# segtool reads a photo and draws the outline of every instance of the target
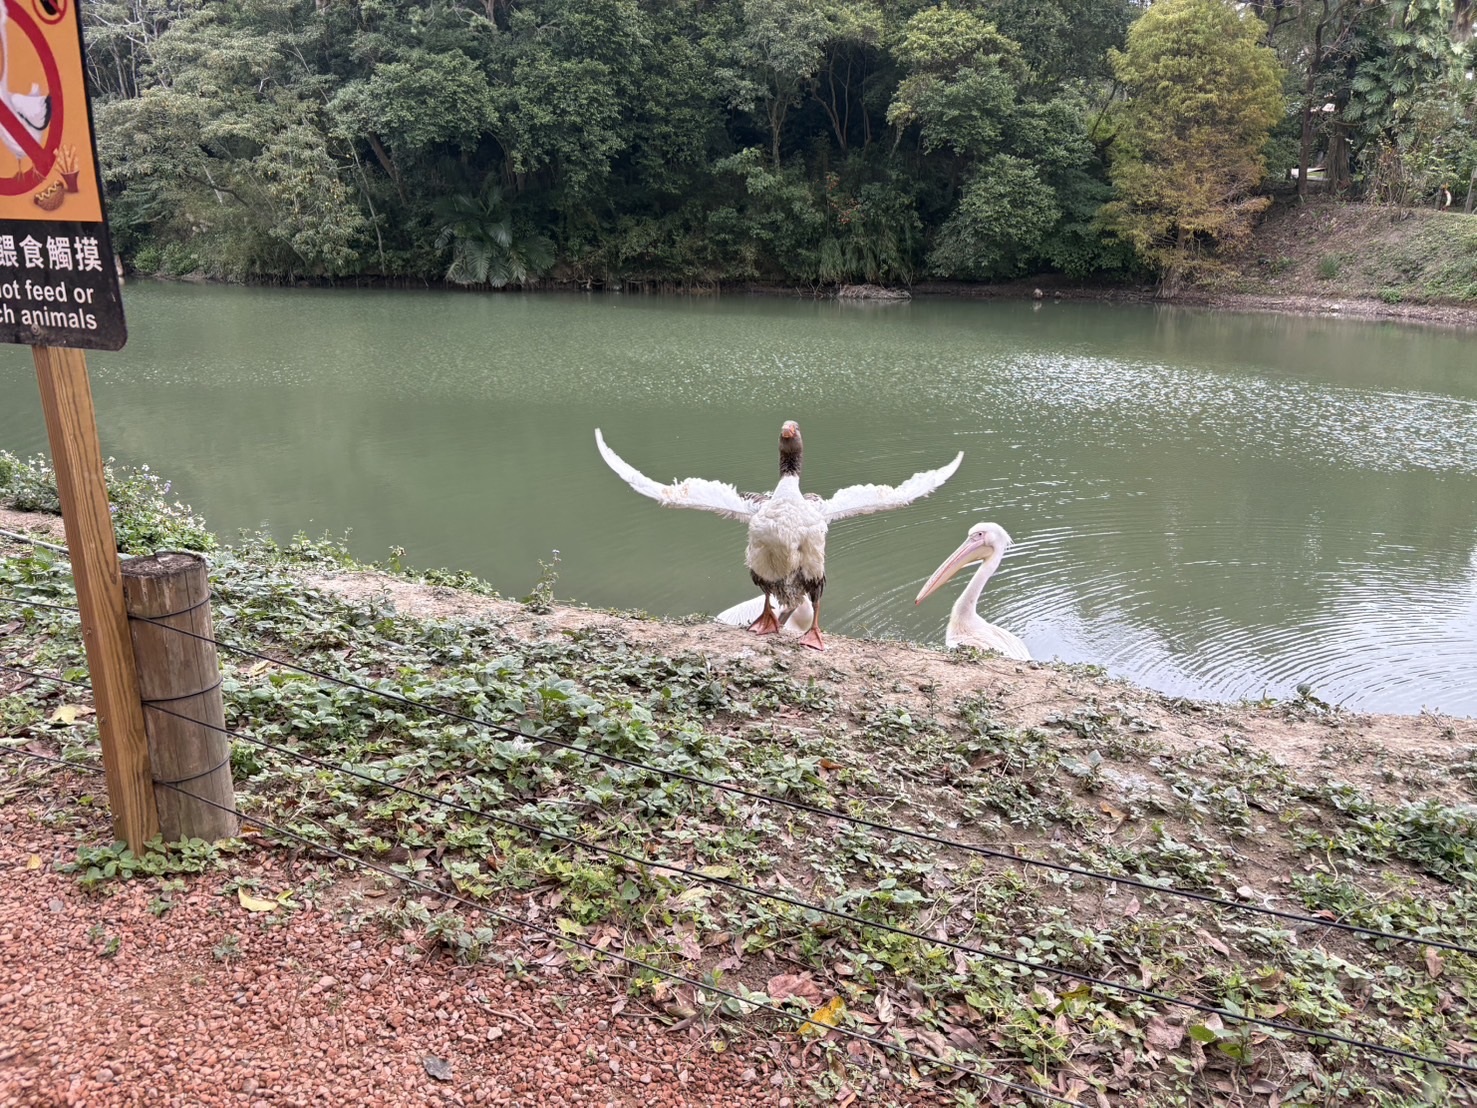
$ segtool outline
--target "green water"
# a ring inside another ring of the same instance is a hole
[[[551,549],[560,551],[558,598],[674,614],[716,610],[749,597],[742,525],[703,513],[666,510],[632,492],[600,462],[592,440],[596,425],[627,460],[658,480],[704,475],[756,490],[774,485],[778,425],[797,418],[806,437],[805,487],[823,494],[855,481],[895,482],[965,451],[963,468],[938,494],[901,511],[839,522],[830,533],[826,630],[940,643],[956,584],[915,608],[916,589],[977,519],[1001,522],[1017,544],[983,595],[982,614],[1021,635],[1037,657],[1093,662],[1164,692],[1223,698],[1287,695],[1305,680],[1324,698],[1372,710],[1477,712],[1477,363],[1470,335],[1390,325],[1085,304],[924,302],[879,306],[743,297],[708,299],[251,289],[131,284],[124,290],[132,337],[125,352],[89,356],[105,453],[162,471],[223,537],[263,525],[279,536],[352,530],[350,547],[369,560],[403,545],[408,563],[471,569],[514,597],[526,593]],[[0,349],[0,445],[25,454],[46,446],[28,350]]]

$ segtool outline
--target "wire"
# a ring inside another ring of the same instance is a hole
[[[881,823],[834,809],[746,789],[740,786],[704,779],[681,771],[657,767],[546,736],[533,736],[503,724],[484,720],[292,663],[257,651],[224,642],[147,617],[129,617],[209,643],[225,651],[261,660],[343,687],[354,689],[390,702],[400,703],[437,715],[615,764],[831,819],[836,819],[881,833],[899,836],[1021,865],[1173,896],[1217,907],[1281,919],[1311,927],[1334,929],[1375,939],[1426,946],[1477,956],[1477,947],[1446,940],[1403,934],[1335,920],[1322,919],[1268,906],[1245,904],[1187,889],[1162,885],[1122,875],[1113,875],[1043,859],[1033,859],[979,845],[952,840],[914,829]],[[77,609],[0,596],[0,601],[73,611]]]
[[[63,766],[80,772],[94,775],[102,772],[102,768],[94,762],[77,762],[18,748],[0,745],[0,752],[34,759]]]
[[[32,599],[0,596],[0,603],[6,603],[22,607],[35,607],[69,612],[80,615],[79,609],[74,606],[68,606],[39,601]]]
[[[377,778],[294,750],[293,758],[396,792],[502,825],[623,860],[638,866],[663,870],[741,894],[765,898],[850,923],[1043,973],[1053,974],[1172,1006],[1182,1006],[1236,1022],[1287,1032],[1307,1038],[1327,1040],[1408,1060],[1477,1074],[1477,1065],[1436,1058],[1324,1031],[1318,1031],[1275,1020],[1239,1014],[1213,1005],[1102,979],[1086,973],[976,947],[947,938],[931,937],[888,923],[864,919],[825,906],[665,862],[651,860],[627,852],[538,827]],[[185,721],[267,749],[283,750],[267,741],[194,719],[155,705],[144,706]]]
[[[371,863],[363,859],[241,812],[235,808],[192,793],[169,783],[169,788],[202,803],[234,815],[252,825],[274,834],[291,838],[312,850],[316,850],[491,916],[515,927],[533,931],[560,942],[567,942],[591,953],[656,973],[661,976],[798,1022],[803,1026],[813,1023],[809,1017],[772,1005],[762,1003],[632,957],[602,949],[586,941],[497,910],[463,896]],[[932,1065],[940,1065],[996,1084],[1007,1089],[1055,1103],[1073,1106],[1081,1103],[1054,1094],[1014,1083],[962,1064],[933,1058],[913,1051],[884,1039],[835,1025],[829,1030],[899,1053],[909,1058]]]
[[[86,690],[91,691],[91,684],[38,672],[7,663],[0,663],[0,669],[9,670],[41,680],[78,687]]]
[[[0,529],[0,536],[23,542],[57,552],[69,557],[69,552],[66,547],[44,541],[25,534]]]
[[[746,789],[740,786],[705,779],[681,771],[653,766],[546,736],[529,735],[517,729],[334,676],[144,617],[132,617],[214,645],[225,651],[258,659],[334,684],[462,722],[580,754],[604,762],[624,766],[826,818],[835,819],[885,834],[897,835],[938,846],[1022,865],[1174,896],[1218,907],[1273,917],[1313,927],[1329,928],[1389,941],[1417,944],[1477,956],[1477,947],[1372,928],[1335,920],[1321,919],[1276,908],[1241,903],[1187,889],[1159,885],[1136,878],[1107,874],[1048,860],[1027,858],[1008,852],[948,839],[918,830],[881,823],[834,809]]]

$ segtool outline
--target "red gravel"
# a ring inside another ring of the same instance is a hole
[[[343,913],[306,906],[273,923],[219,892],[229,876],[218,871],[191,879],[162,918],[149,911],[159,889],[154,880],[136,880],[110,896],[82,891],[75,878],[52,868],[75,858],[79,829],[53,830],[42,821],[53,799],[35,793],[0,810],[0,1105],[241,1105],[245,1106],[446,1104],[624,1106],[816,1104],[807,1077],[817,1075],[818,1058],[800,1075],[779,1076],[773,1042],[760,1037],[715,1053],[711,1038],[670,1030],[631,1009],[611,1017],[624,983],[558,968],[522,982],[498,967],[499,957],[468,967],[399,941],[374,922],[356,929]],[[299,888],[308,868],[299,861],[292,881],[280,854],[261,851],[231,862],[232,871],[260,878],[263,892]],[[836,1104],[921,1102],[894,1085],[874,1097],[853,1101],[844,1085]],[[429,1076],[426,1059],[450,1064],[449,1081]],[[530,962],[538,955],[510,936],[508,951]],[[62,773],[51,780],[71,792]]]

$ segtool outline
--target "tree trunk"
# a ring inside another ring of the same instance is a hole
[[[1343,192],[1351,186],[1352,180],[1349,163],[1349,145],[1346,129],[1343,124],[1337,122],[1332,125],[1327,156],[1325,160],[1325,171],[1329,189],[1331,193]]]
[[[1305,85],[1305,100],[1303,112],[1300,146],[1299,174],[1297,185],[1298,200],[1305,200],[1307,192],[1307,179],[1310,167],[1313,128],[1314,98],[1317,77],[1321,67],[1323,54],[1322,37],[1329,18],[1328,0],[1322,0],[1322,17],[1315,28],[1312,54],[1309,60]]]

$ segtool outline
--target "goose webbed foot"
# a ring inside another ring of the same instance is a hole
[[[825,648],[818,626],[813,624],[799,640],[800,644],[818,651],[823,651]]]
[[[768,597],[766,596],[764,609],[760,616],[748,628],[749,632],[759,635],[779,634],[781,628]]]

